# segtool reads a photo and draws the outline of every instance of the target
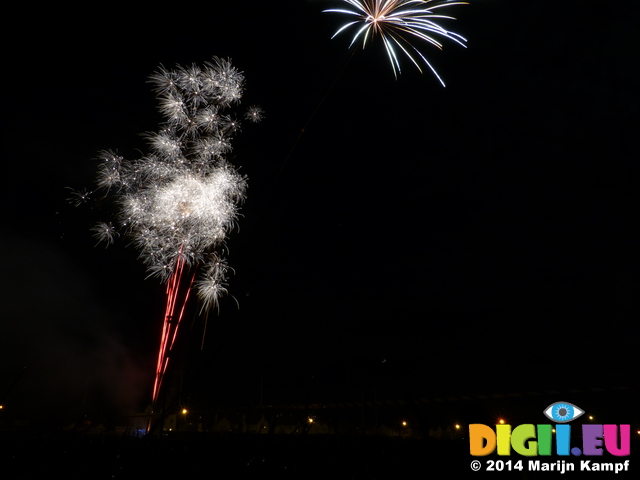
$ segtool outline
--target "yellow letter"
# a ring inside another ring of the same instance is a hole
[[[511,435],[511,426],[507,424],[501,425],[496,425],[497,441],[497,451],[498,455],[510,455],[511,451],[510,439]]]

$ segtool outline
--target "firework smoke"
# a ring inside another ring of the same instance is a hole
[[[240,127],[239,121],[225,112],[239,103],[244,87],[244,77],[229,61],[214,57],[213,62],[201,67],[195,65],[168,70],[162,67],[150,77],[159,100],[159,110],[166,119],[158,132],[146,134],[151,152],[138,160],[127,161],[111,150],[102,152],[97,184],[100,188],[115,196],[119,210],[117,226],[106,222],[99,223],[92,230],[99,242],[112,243],[121,230],[140,251],[140,257],[147,266],[150,276],[157,276],[167,284],[167,301],[152,399],[155,404],[168,363],[168,353],[173,346],[190,292],[195,289],[202,303],[203,312],[216,307],[220,296],[226,293],[226,274],[229,268],[221,254],[221,247],[238,216],[238,206],[245,196],[246,180],[224,157],[231,149],[231,139]],[[256,122],[264,118],[260,107],[253,106],[244,114],[247,120]],[[89,197],[90,192],[73,192],[72,202],[80,203]]]

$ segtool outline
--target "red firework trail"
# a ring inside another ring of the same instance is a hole
[[[195,275],[192,276],[189,287],[184,294],[184,298],[180,298],[181,288],[181,282],[185,268],[184,258],[179,254],[174,270],[167,284],[167,300],[158,356],[155,379],[152,397],[152,404],[155,406],[163,379],[167,369],[171,350],[175,342],[180,324],[184,315],[185,308],[191,289]]]

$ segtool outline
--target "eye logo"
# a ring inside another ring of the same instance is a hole
[[[582,415],[585,412],[573,404],[566,402],[556,402],[547,407],[544,411],[545,416],[556,423],[567,423],[576,419]]]

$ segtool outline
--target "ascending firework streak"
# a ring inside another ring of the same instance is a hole
[[[167,303],[165,311],[164,320],[156,368],[152,399],[154,404],[157,398],[161,384],[167,369],[169,360],[167,352],[172,350],[177,334],[179,325],[183,317],[184,311],[189,295],[195,274],[191,277],[191,281],[182,301],[178,302],[182,276],[185,265],[182,258],[178,257],[175,268],[167,284]]]
[[[129,163],[113,152],[102,152],[98,181],[99,187],[115,193],[120,210],[119,225],[140,251],[140,257],[147,265],[151,276],[157,276],[167,283],[167,301],[158,355],[152,401],[155,405],[169,361],[169,354],[176,341],[178,331],[191,290],[195,288],[202,304],[202,313],[217,306],[219,297],[226,292],[226,275],[229,268],[220,251],[227,234],[234,225],[238,212],[238,204],[245,198],[246,178],[238,173],[224,158],[231,149],[230,139],[239,129],[239,121],[224,113],[226,109],[238,103],[243,92],[244,76],[227,61],[214,57],[214,61],[201,68],[195,65],[188,68],[177,66],[175,70],[161,69],[150,78],[158,94],[161,112],[166,118],[159,132],[147,134],[152,153]],[[92,229],[98,241],[112,243],[118,232],[112,223],[100,223]],[[244,118],[250,121],[261,121],[263,111],[258,107],[250,107]],[[76,194],[78,202],[86,200],[88,193]]]
[[[436,76],[444,87],[444,83],[436,71],[422,53],[412,45],[411,40],[416,39],[425,41],[441,49],[443,45],[437,40],[438,36],[447,38],[463,46],[466,39],[456,33],[447,30],[440,25],[435,20],[455,18],[439,14],[438,9],[457,5],[468,4],[464,2],[447,0],[442,1],[434,0],[342,0],[355,10],[341,9],[330,9],[323,12],[333,12],[346,14],[359,19],[347,23],[338,30],[332,38],[355,24],[359,27],[352,40],[350,46],[362,35],[364,48],[369,38],[379,34],[382,39],[391,63],[395,77],[400,71],[400,65],[396,51],[396,47],[408,57],[421,72],[423,72],[415,56],[420,57]]]

